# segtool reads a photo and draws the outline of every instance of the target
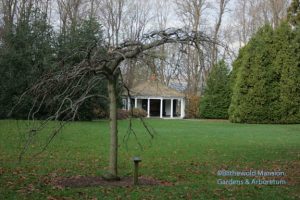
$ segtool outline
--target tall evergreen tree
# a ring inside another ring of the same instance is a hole
[[[288,21],[294,26],[300,25],[300,0],[293,0],[289,8],[288,9]]]
[[[208,79],[204,94],[200,101],[200,117],[205,118],[224,119],[228,119],[228,108],[230,104],[230,100],[231,94],[230,96],[229,77],[229,70],[224,60],[222,60],[213,67]]]
[[[266,26],[260,30],[240,52],[239,56],[233,65],[232,88],[233,94],[229,111],[230,120],[234,122],[267,123],[300,123],[300,70],[299,66],[300,60],[300,53],[299,26],[292,28],[289,24],[284,22],[274,32],[271,27]]]
[[[240,122],[242,112],[236,108],[243,102],[243,95],[246,94],[248,88],[246,82],[244,81],[247,76],[249,73],[249,61],[250,57],[249,52],[250,45],[248,44],[239,50],[239,53],[237,58],[233,63],[233,69],[231,72],[230,81],[231,95],[232,93],[231,101],[228,112],[229,114],[229,119],[234,122]]]
[[[82,59],[86,57],[86,52],[90,49],[95,45],[101,46],[103,41],[102,40],[102,33],[101,26],[94,17],[90,19],[79,21],[74,25],[67,28],[62,32],[58,35],[57,40],[56,50],[58,55],[57,60],[62,61],[62,65],[73,65],[78,63],[82,61]]]
[[[0,111],[0,118],[5,118],[10,110],[16,103],[21,94],[47,69],[51,68],[54,58],[54,48],[53,31],[51,26],[47,22],[46,16],[38,10],[28,10],[21,14],[16,24],[12,26],[11,32],[5,32],[4,38],[0,50],[0,74],[1,78]],[[29,108],[32,103],[28,97],[28,102],[23,104],[24,110],[20,110],[13,115],[14,118],[26,117]]]
[[[68,66],[73,66],[79,63],[83,60],[88,56],[88,52],[93,48],[101,49],[101,46],[103,45],[102,36],[102,32],[101,25],[93,18],[89,18],[91,19],[76,22],[76,25],[72,25],[59,35],[57,39],[57,60],[60,61],[61,65]],[[107,100],[102,98],[93,97],[83,102],[78,111],[76,119],[81,120],[90,120],[97,117],[95,114],[94,110],[107,110]],[[99,85],[97,89],[93,89],[92,93],[107,96],[107,81],[103,80]],[[88,82],[94,74],[90,74],[86,75],[86,82]],[[102,48],[104,50],[98,56],[105,56],[105,48]]]
[[[290,26],[285,23],[276,31],[277,41],[282,41],[278,47],[279,49],[276,59],[275,66],[279,69],[281,74],[279,84],[280,82],[280,88],[279,93],[280,95],[279,100],[280,122],[283,123],[300,123],[300,26],[299,24],[296,30],[292,31]]]
[[[229,111],[231,121],[236,122],[266,122],[270,121],[270,117],[268,114],[270,110],[269,106],[272,102],[273,96],[269,91],[275,86],[272,84],[273,76],[272,61],[274,56],[273,49],[273,31],[271,26],[267,25],[259,30],[257,34],[252,38],[244,49],[243,56],[238,58],[238,59],[234,64],[233,74],[237,73],[234,82],[232,100]]]

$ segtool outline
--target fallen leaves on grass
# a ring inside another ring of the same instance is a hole
[[[0,167],[0,176],[4,174],[5,172],[5,170],[4,169]]]
[[[115,186],[128,187],[133,186],[133,178],[131,177],[124,177],[119,181],[107,181],[100,177],[77,176],[72,176],[74,177],[65,178],[59,177],[55,179],[52,180],[52,185],[53,185],[58,188],[71,187],[85,187],[104,186]],[[156,185],[163,186],[173,186],[174,184],[170,182],[158,180],[151,177],[150,177],[143,176],[139,177],[139,185],[142,186],[158,186]]]
[[[64,197],[48,196],[47,199],[48,200],[72,200],[72,198]]]
[[[36,188],[33,184],[28,184],[27,186],[22,188],[18,190],[19,193],[24,194],[30,194],[35,192],[39,192],[40,190]]]

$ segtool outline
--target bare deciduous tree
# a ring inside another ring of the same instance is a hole
[[[66,33],[64,32],[69,28],[74,29],[76,26],[82,15],[81,10],[82,12],[82,7],[87,3],[83,1],[85,0],[58,0],[57,2],[60,19],[60,29],[62,33]]]
[[[151,10],[149,1],[139,0],[133,0],[135,1],[130,1],[130,4],[126,5],[122,23],[121,32],[122,30],[123,39],[127,38],[133,41],[139,41],[144,33],[146,32],[147,26],[149,26],[149,23],[152,17],[151,14]],[[141,69],[141,63],[136,60],[129,60],[125,62],[124,63],[122,67],[123,77],[125,82],[129,88],[133,86],[134,82],[137,78],[136,74],[138,73],[137,70]]]
[[[1,3],[1,7],[3,23],[2,28],[2,36],[3,34],[3,33],[7,33],[12,31],[13,23],[16,16],[17,10],[17,0],[2,0]]]
[[[223,17],[226,10],[226,8],[230,0],[218,0],[217,2],[219,6],[218,11],[218,15],[214,29],[213,38],[213,40],[216,42],[213,44],[212,45],[212,53],[211,64],[211,68],[217,61],[218,51],[216,43],[218,40],[218,36],[221,28]]]
[[[123,18],[126,0],[98,0],[99,5],[98,7],[100,20],[105,28],[106,32],[109,42],[110,46],[115,47],[113,46],[118,46],[120,38],[121,25]]]
[[[252,1],[242,0],[238,0],[236,4],[233,15],[235,27],[232,31],[236,31],[238,40],[240,44],[240,47],[246,44],[251,36],[262,26],[265,24],[270,24],[274,27],[277,27],[280,21],[286,17],[286,13],[290,0],[272,0],[266,1],[256,0]]]
[[[184,78],[187,84],[186,88],[186,92],[189,94],[195,95],[199,94],[201,85],[200,82],[204,78],[205,72],[205,52],[210,51],[206,46],[205,49],[196,49],[192,47],[188,46],[183,52],[185,52],[184,62],[184,66],[182,66],[181,77]],[[197,31],[201,31],[201,25],[204,25],[205,19],[203,15],[204,10],[208,8],[209,4],[204,0],[176,0],[175,2],[177,6],[177,12],[180,18],[182,19],[187,30]]]

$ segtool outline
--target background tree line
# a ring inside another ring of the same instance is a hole
[[[46,71],[61,66],[73,65],[79,62],[83,56],[80,52],[88,49],[93,42],[98,41],[97,45],[103,46],[103,56],[107,50],[107,46],[113,47],[125,40],[139,41],[143,34],[151,30],[160,30],[176,25],[190,31],[202,31],[211,37],[216,43],[197,49],[191,46],[171,45],[166,44],[142,55],[142,59],[124,61],[121,68],[123,80],[127,87],[131,87],[149,78],[154,71],[157,75],[158,80],[169,86],[182,90],[188,98],[188,105],[187,112],[190,117],[199,117],[199,97],[210,87],[209,74],[220,74],[213,71],[213,66],[230,64],[238,57],[237,50],[246,44],[257,30],[265,24],[270,24],[274,28],[278,27],[281,20],[286,18],[290,0],[251,1],[219,0],[168,0],[164,1],[158,0],[149,1],[143,0],[74,0],[1,0],[0,5],[0,56],[1,89],[0,100],[0,117],[5,118],[7,113],[16,102],[21,93],[33,83]],[[94,98],[85,103],[81,107],[79,119],[90,119],[95,117],[94,113],[106,110],[107,104],[106,99]],[[28,98],[28,104],[13,117],[24,118],[27,110],[32,102]],[[103,80],[98,92],[107,96],[106,91],[106,84]],[[215,44],[222,41],[223,49]],[[45,107],[45,113],[51,107]]]
[[[186,30],[201,31],[214,35],[216,41],[221,24],[221,20],[226,6],[229,1],[196,1],[192,2],[186,1],[163,1],[155,0],[155,4],[142,0],[94,0],[90,1],[82,0],[23,0],[19,1],[13,0],[1,0],[0,5],[0,54],[1,92],[0,103],[1,107],[0,117],[4,118],[23,92],[45,72],[59,66],[74,65],[82,59],[80,51],[88,49],[90,44],[97,40],[101,46],[101,41],[105,41],[106,46],[114,47],[124,40],[139,41],[148,30],[160,30],[168,28],[174,16],[180,19]],[[190,47],[176,47],[166,44],[143,55],[143,59],[124,61],[122,68],[124,82],[129,88],[141,81],[147,80],[154,71],[159,80],[167,85],[179,88],[186,92],[187,96],[192,95],[199,95],[205,79],[211,61],[207,57],[213,49],[216,53],[216,46],[212,47],[208,46],[200,50]],[[90,109],[105,110],[106,104],[105,100],[96,99],[83,105],[82,106],[81,119],[89,119],[94,117]],[[218,14],[218,25],[213,32],[208,28],[203,28],[202,24],[203,12],[208,7],[211,11]],[[22,109],[11,117],[22,118],[26,117],[26,112],[33,102],[28,98],[28,105],[24,104]],[[106,82],[99,86],[99,92],[105,95]],[[177,52],[177,48],[183,48],[181,52]]]

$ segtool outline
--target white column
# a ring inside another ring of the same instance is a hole
[[[127,109],[128,110],[130,110],[131,106],[131,100],[128,96],[128,100],[127,104],[128,102]]]
[[[183,97],[181,100],[181,118],[184,118],[185,116],[185,102]]]
[[[135,98],[135,108],[137,108],[137,98]]]
[[[173,118],[173,99],[171,99],[171,104],[170,117]]]
[[[147,108],[147,116],[149,119],[150,115],[150,99],[148,97]]]
[[[161,100],[160,103],[160,118],[163,118],[163,98],[159,99]]]

